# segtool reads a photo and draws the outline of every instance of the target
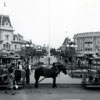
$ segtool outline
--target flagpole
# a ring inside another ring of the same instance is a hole
[[[4,7],[6,7],[6,2],[4,0]]]
[[[50,39],[51,27],[51,0],[49,0],[49,44],[48,57],[48,65],[50,65]]]

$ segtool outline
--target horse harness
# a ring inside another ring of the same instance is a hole
[[[60,72],[57,66],[55,64],[56,71],[57,69],[56,73],[60,73]]]

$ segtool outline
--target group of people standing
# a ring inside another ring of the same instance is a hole
[[[24,84],[26,79],[26,84],[29,84],[30,82],[30,74],[31,68],[29,63],[27,62],[23,64],[22,64],[19,62],[18,61],[17,70],[18,68],[21,72],[22,78],[25,78],[23,80]]]
[[[31,68],[28,62],[21,64],[20,60],[17,64],[12,63],[8,68],[7,71],[8,73],[7,77],[8,75],[7,79],[8,81],[8,85],[5,91],[5,93],[8,93],[7,89],[10,88],[11,90],[11,94],[14,95],[15,94],[14,90],[14,86],[15,88],[19,88],[17,86],[18,80],[21,80],[23,84],[24,87],[26,85],[24,84],[29,84],[30,82],[30,72]]]

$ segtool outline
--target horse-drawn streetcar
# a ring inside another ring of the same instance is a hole
[[[21,58],[15,55],[8,55],[6,56],[0,56],[0,87],[6,87],[8,83],[8,78],[7,80],[8,76],[8,69],[11,65],[11,63],[15,63]],[[17,83],[19,87],[23,87],[22,76],[23,71],[22,73],[22,71],[16,68],[16,64],[14,70],[15,68],[15,80]]]
[[[82,85],[85,87],[90,88],[100,88],[100,57],[95,57],[91,59],[92,65],[91,63],[90,70],[89,68],[87,74],[85,73],[83,73],[82,81]]]
[[[100,87],[100,71],[98,70],[88,70],[88,73],[87,74],[83,74],[82,81],[82,85],[88,88],[89,88],[92,87],[90,88],[95,87],[93,88],[97,87]]]

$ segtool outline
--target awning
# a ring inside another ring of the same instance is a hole
[[[93,57],[93,59],[100,59],[100,56],[94,54]]]
[[[10,52],[4,52],[0,51],[0,58],[4,58],[13,59],[20,59],[21,57],[17,54],[16,53],[14,54]]]

